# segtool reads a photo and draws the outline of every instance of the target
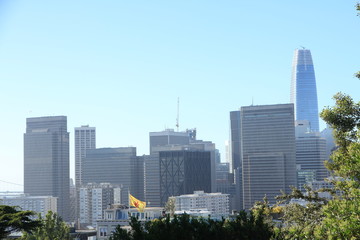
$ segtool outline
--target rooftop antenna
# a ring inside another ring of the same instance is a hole
[[[299,46],[303,49],[307,49],[303,46]]]
[[[252,96],[252,102],[251,106],[254,106],[254,98]]]
[[[177,103],[177,114],[176,123],[177,133],[179,130],[179,98],[178,96]]]

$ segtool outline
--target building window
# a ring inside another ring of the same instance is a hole
[[[107,229],[105,228],[100,228],[100,236],[107,236]]]

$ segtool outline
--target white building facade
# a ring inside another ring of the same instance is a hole
[[[100,184],[89,184],[79,189],[79,220],[81,224],[89,224],[95,227],[97,219],[102,219],[103,215],[103,211],[111,204],[118,203],[120,202],[116,202],[120,199],[119,193],[120,195],[120,186],[114,186],[108,183],[102,183]]]
[[[26,210],[33,211],[40,214],[43,218],[49,212],[47,211],[51,211],[55,213],[57,212],[57,199],[56,197],[48,196],[31,196],[23,194],[19,195],[11,195],[5,196],[7,195],[0,196],[0,205],[19,206],[22,210]]]
[[[178,196],[175,197],[175,209],[177,213],[190,213],[195,210],[199,210],[208,211],[210,214],[211,218],[219,219],[223,217],[227,217],[229,214],[229,195],[220,193],[206,193],[203,191],[195,191],[194,194],[190,194]]]

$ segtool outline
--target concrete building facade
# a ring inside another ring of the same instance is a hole
[[[256,201],[261,201],[266,194],[271,204],[276,202],[275,196],[279,195],[281,189],[288,193],[290,190],[289,186],[296,186],[295,140],[294,117],[294,108],[293,104],[277,104],[275,105],[265,105],[241,107],[241,117],[240,123],[241,133],[240,137],[242,157],[242,183],[243,191],[242,193],[244,209],[250,209]]]
[[[85,158],[87,150],[96,148],[96,128],[94,127],[89,127],[89,125],[83,125],[83,126],[75,128],[75,185],[76,185],[78,189],[82,184],[82,163],[84,158]]]
[[[144,198],[144,158],[136,156],[136,147],[122,147],[118,148],[109,148],[89,149],[83,161],[82,184],[93,183],[108,183],[121,186],[121,203],[126,204],[128,201],[128,191],[130,193],[140,200]]]
[[[327,160],[326,149],[326,139],[322,138],[319,132],[311,132],[309,122],[306,120],[300,120],[296,122],[295,130],[296,136],[296,154],[297,176],[297,188],[304,192],[304,185],[308,185],[314,181],[322,181],[328,177],[328,172],[324,164],[325,160]]]
[[[96,226],[96,221],[103,218],[103,212],[109,205],[114,204],[120,204],[119,199],[120,201],[120,194],[121,190],[120,186],[115,186],[108,183],[92,184],[90,183],[85,186],[79,188],[79,220],[81,224],[85,224],[89,225]]]
[[[206,193],[203,191],[194,191],[194,194],[187,194],[173,197],[175,198],[175,208],[176,212],[189,212],[193,210],[205,210],[209,211],[211,218],[219,219],[228,217],[229,213],[229,199],[228,194],[216,193]]]
[[[26,132],[24,135],[24,193],[34,196],[52,196],[57,198],[57,207],[58,213],[65,221],[69,221],[70,184],[69,171],[69,134],[67,131],[67,116],[52,116],[50,117],[38,117],[26,119]]]
[[[51,212],[57,213],[57,199],[56,197],[48,196],[31,196],[24,194],[20,195],[13,196],[9,195],[8,196],[4,195],[0,196],[0,205],[3,205],[16,206],[21,208],[21,210],[26,210],[33,211],[40,214],[44,218],[48,212],[49,211],[53,211]]]

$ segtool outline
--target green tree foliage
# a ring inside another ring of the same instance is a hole
[[[129,233],[119,225],[118,225],[112,235],[110,236],[109,240],[120,240],[118,239],[125,240],[129,240],[131,239]]]
[[[302,199],[306,201],[306,205],[304,206],[297,204],[286,204],[283,208],[282,226],[275,231],[278,239],[360,239],[360,130],[360,103],[355,103],[350,96],[338,92],[334,97],[335,103],[335,107],[327,107],[321,112],[321,116],[324,120],[333,130],[334,137],[338,148],[332,155],[330,161],[326,162],[326,166],[331,172],[333,176],[331,180],[335,189],[323,189],[319,191],[329,191],[332,195],[332,199],[328,200],[319,197],[318,192],[306,187],[306,195],[293,187],[291,194],[284,194],[278,197],[281,203],[289,203],[289,199]]]
[[[0,205],[0,239],[6,238],[10,233],[20,231],[30,232],[41,224],[40,221],[32,219],[33,215],[35,214],[31,211],[22,211],[20,210],[16,207],[4,205]]]
[[[323,217],[322,209],[325,204],[327,204],[328,200],[324,198],[319,197],[319,193],[313,190],[307,186],[304,186],[306,190],[305,194],[296,188],[292,187],[292,191],[289,195],[284,193],[276,198],[281,201],[278,204],[286,203],[286,205],[281,208],[282,214],[282,224],[280,228],[278,228],[277,235],[277,239],[313,239],[319,225],[322,221]],[[305,206],[297,203],[292,203],[288,202],[292,199],[304,200]]]
[[[22,236],[21,240],[68,240],[70,239],[69,228],[66,224],[57,214],[50,211],[49,211],[46,216],[47,217],[43,218],[39,215],[39,219],[42,223],[42,225],[34,230],[30,233],[24,233],[23,238]]]
[[[323,207],[324,218],[322,223],[319,227],[318,236],[326,236],[330,239],[360,239],[360,103],[355,103],[350,96],[338,92],[334,97],[336,104],[333,108],[326,108],[321,112],[321,116],[334,130],[334,134],[338,148],[336,152],[332,154],[332,161],[327,163],[327,167],[332,170],[334,175],[342,178],[333,179],[334,189],[342,194],[335,195],[333,200]]]
[[[110,239],[113,240],[169,240],[206,240],[210,239],[219,240],[266,240],[271,239],[274,235],[272,223],[268,223],[263,217],[262,210],[257,209],[256,213],[254,212],[247,213],[243,211],[233,220],[216,220],[201,218],[192,218],[186,214],[178,216],[176,214],[173,219],[168,216],[162,219],[156,219],[152,221],[149,221],[142,225],[136,218],[132,218],[130,224],[132,230],[128,232],[118,226]]]

